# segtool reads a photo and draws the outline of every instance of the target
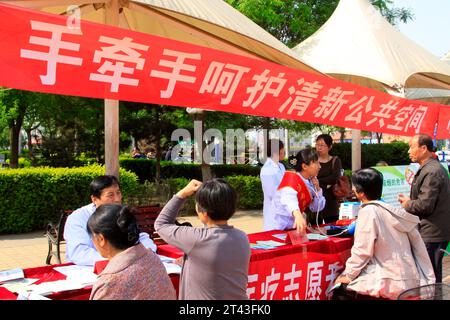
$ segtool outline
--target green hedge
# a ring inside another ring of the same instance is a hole
[[[375,166],[378,161],[382,160],[386,161],[390,165],[408,165],[410,162],[408,155],[409,144],[402,142],[394,142],[386,144],[361,144],[361,166],[364,168]],[[344,169],[351,169],[351,143],[335,143],[330,154],[339,156],[341,160]]]
[[[98,165],[80,168],[43,168],[9,169],[0,170],[0,221],[0,233],[20,233],[43,229],[49,221],[57,221],[60,209],[75,209],[90,202],[88,186],[95,177],[105,174],[105,168]],[[124,197],[134,192],[138,184],[136,174],[120,169],[121,187]]]
[[[201,168],[199,164],[179,164],[168,161],[161,161],[161,179],[166,179],[182,177],[189,179],[196,179],[201,180],[202,178]],[[134,172],[138,176],[141,183],[145,181],[152,181],[155,179],[156,169],[156,160],[140,159],[120,159],[120,166],[130,171]],[[258,176],[261,168],[259,167],[247,165],[211,165],[212,173],[214,177],[221,178],[228,176],[242,175],[245,176]]]
[[[237,209],[258,209],[262,208],[263,202],[263,193],[260,178],[252,176],[230,176],[222,178],[225,180],[234,188],[238,196],[238,200]],[[189,181],[189,179],[183,178],[172,178],[164,181],[169,184],[169,194],[172,195],[182,189]],[[191,202],[188,206],[191,211],[195,207]]]
[[[225,178],[236,191],[238,195],[238,209],[261,209],[263,205],[263,194],[261,182],[259,177],[249,176],[230,176]]]
[[[229,176],[223,178],[236,190],[238,197],[238,202],[237,209],[261,209],[263,202],[263,194],[260,179],[259,177],[249,176]],[[160,183],[152,182],[147,182],[142,186],[146,185],[147,198],[154,199],[159,198],[160,201],[152,201],[163,203],[167,202],[175,194],[184,187],[186,186],[190,179],[184,178],[171,178],[160,181]],[[184,206],[181,213],[183,215],[191,215],[195,214],[195,202],[194,197],[191,197]]]

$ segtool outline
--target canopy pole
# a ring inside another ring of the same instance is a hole
[[[360,130],[352,129],[352,172],[361,169],[361,132]]]
[[[106,175],[113,175],[119,178],[119,100],[104,99],[104,123],[105,145],[105,159]],[[105,24],[115,26],[119,25],[119,0],[111,0],[105,4]]]

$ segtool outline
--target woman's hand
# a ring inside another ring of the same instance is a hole
[[[313,184],[316,190],[317,191],[321,190],[320,189],[319,181],[318,181],[317,177],[314,177],[309,180],[313,183]]]
[[[185,199],[189,197],[193,194],[199,189],[202,184],[200,181],[193,179],[182,189],[177,193],[177,196],[183,199]]]
[[[306,227],[307,225],[306,220],[303,213],[299,210],[295,210],[292,214],[293,214],[295,220],[294,221],[294,225],[293,227],[297,229],[297,231],[300,235],[304,235],[306,232]]]
[[[340,275],[335,281],[335,284],[339,283],[346,284],[350,283],[351,281],[352,280],[348,278],[348,277],[344,275]]]

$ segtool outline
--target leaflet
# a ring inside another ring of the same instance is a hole
[[[12,269],[1,271],[0,274],[0,283],[6,282],[6,281],[24,278],[24,276],[23,269],[19,268],[14,268],[16,269]]]

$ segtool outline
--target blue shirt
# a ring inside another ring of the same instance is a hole
[[[80,265],[94,266],[96,261],[105,259],[97,251],[87,230],[87,223],[90,216],[94,213],[96,209],[95,205],[92,203],[76,210],[68,216],[64,230],[64,238],[66,242],[66,260],[74,263]],[[142,232],[140,234],[139,241],[147,248],[149,248],[156,253],[156,246],[147,233]]]

